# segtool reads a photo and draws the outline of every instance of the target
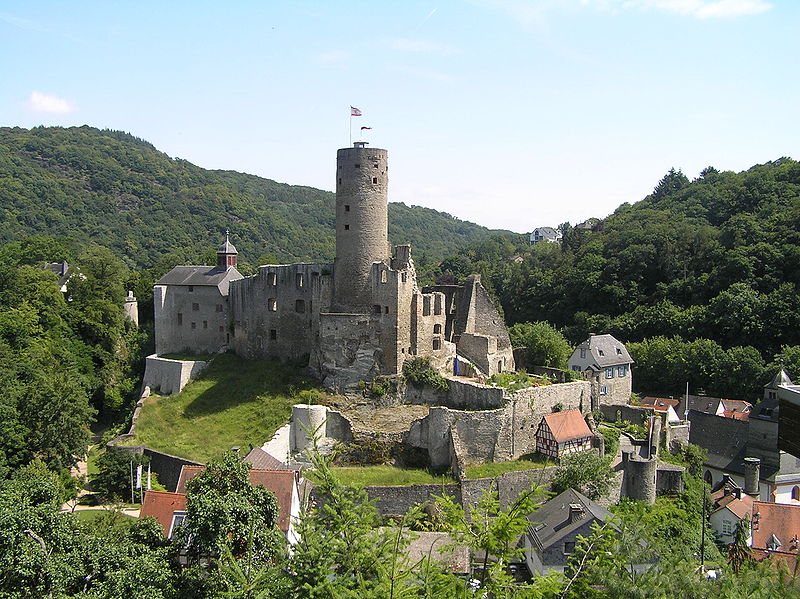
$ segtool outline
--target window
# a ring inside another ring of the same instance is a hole
[[[622,377],[626,376],[627,367],[625,366],[619,366],[617,369],[617,375],[618,377]]]
[[[217,313],[221,313],[223,310],[223,305],[221,304],[217,304],[215,309]]]
[[[438,338],[434,338],[433,341],[433,350],[439,350],[441,347],[441,340]]]
[[[267,306],[269,311],[277,311],[277,303],[275,298],[269,298],[267,302]]]
[[[377,182],[377,177],[373,177],[372,179],[372,183],[375,184],[377,184],[378,180]]]
[[[338,180],[339,185],[340,184],[342,183],[342,179],[340,177]]]
[[[407,274],[406,272],[402,272],[401,275],[401,281],[404,283],[408,282],[407,281]]]
[[[574,365],[573,364],[572,369],[573,371],[580,372],[580,366]]]
[[[580,349],[580,357],[581,359],[585,359],[586,357],[586,349]]]
[[[609,379],[614,378],[614,368],[612,367],[610,368],[606,368],[605,375],[606,378]]]
[[[295,303],[295,311],[299,313],[304,313],[305,311],[305,304],[304,300],[300,299],[297,299]]]
[[[188,292],[193,292],[193,287],[194,286],[190,285],[188,287]]]
[[[794,486],[792,489],[791,496],[792,500],[796,501],[800,501],[800,486]]]
[[[389,314],[389,306],[385,306],[384,312],[386,313],[384,314]]]
[[[377,314],[381,314],[381,312],[382,310],[380,305],[373,305],[373,313]]]
[[[423,296],[423,316],[429,316],[431,313],[431,300],[430,296]]]
[[[267,276],[269,285],[276,286],[277,284],[277,277],[276,273],[272,272],[269,272]]]
[[[616,351],[617,355],[622,355],[622,352],[620,348],[616,348]]]
[[[704,475],[704,480],[706,484],[711,485],[712,485],[713,481],[713,477],[712,473],[708,470],[707,470]]]
[[[184,523],[186,516],[186,512],[182,511],[173,512],[173,516],[168,536],[169,539],[174,535],[177,529]]]
[[[195,322],[191,322],[191,329],[194,330],[196,329],[196,324]]]
[[[433,329],[433,333],[436,334],[441,334],[442,330],[442,325],[440,324],[435,324]]]
[[[275,329],[271,329],[270,332],[270,340],[276,340],[277,338],[277,330]]]
[[[301,273],[297,273],[296,276],[296,286],[301,289],[304,285],[304,275]]]
[[[208,328],[208,323],[207,321],[203,321],[203,328],[206,329]]]
[[[600,356],[604,356],[604,351],[602,349],[598,349],[598,353]]]
[[[348,230],[350,229],[350,225],[349,224],[345,224],[344,226],[344,230]]]
[[[600,386],[600,392],[599,392],[601,396],[604,396],[608,394],[608,387],[604,385],[602,386]]]
[[[575,551],[575,542],[565,542],[564,547],[564,554],[566,555],[570,555],[574,553]]]
[[[442,296],[438,295],[436,295],[434,299],[434,314],[437,315],[441,315],[442,313]]]
[[[219,325],[218,329],[220,333],[224,332],[224,327],[223,325]]]
[[[733,523],[731,520],[723,519],[722,524],[722,535],[729,535],[733,534],[734,530]]]
[[[380,282],[385,284],[386,282],[387,284],[388,276],[387,271],[382,269],[380,277]]]
[[[192,303],[192,310],[195,311],[199,311],[199,303]]]
[[[183,317],[182,313],[178,313],[177,316],[177,323],[178,325],[182,325]]]
[[[346,205],[344,206],[345,212],[350,212],[350,205]]]
[[[355,163],[357,164],[354,164],[354,168],[360,168],[360,164],[359,163]]]

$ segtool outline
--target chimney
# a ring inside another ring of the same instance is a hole
[[[722,485],[727,487],[728,486],[732,487],[737,485],[736,484],[735,482],[732,478],[729,473],[723,473],[722,478]]]
[[[749,495],[757,497],[759,493],[760,465],[760,458],[746,457],[744,461],[745,477],[744,491]]]
[[[580,504],[569,504],[569,522],[572,523],[577,521],[583,519],[585,512],[583,506]]]

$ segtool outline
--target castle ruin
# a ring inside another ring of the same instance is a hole
[[[381,375],[399,375],[406,360],[424,356],[440,371],[458,374],[465,368],[482,377],[514,369],[513,354],[507,329],[477,275],[470,276],[464,284],[419,288],[409,245],[390,246],[388,239],[388,151],[367,146],[366,142],[355,142],[353,147],[338,149],[336,176],[336,252],[334,264],[308,263],[260,266],[258,274],[244,278],[236,269],[237,251],[228,238],[218,251],[217,266],[177,266],[158,281],[154,287],[156,354],[187,353],[209,354],[230,350],[247,359],[294,359],[308,356],[309,366],[329,389],[343,391]]]

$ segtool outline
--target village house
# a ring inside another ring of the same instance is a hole
[[[640,400],[640,407],[652,409],[655,412],[664,415],[667,423],[678,423],[682,420],[678,415],[676,409],[679,404],[679,400],[671,398],[645,397]]]
[[[546,456],[557,460],[567,455],[591,449],[594,435],[584,419],[581,412],[575,409],[547,414],[541,419],[536,434],[536,451]]]
[[[249,474],[251,484],[264,487],[275,495],[278,506],[277,526],[292,546],[300,539],[294,527],[300,514],[301,500],[301,489],[305,484],[295,469],[250,469]],[[189,481],[205,470],[205,466],[192,466],[186,465],[182,467],[175,493],[152,491],[146,491],[139,518],[150,516],[156,518],[161,525],[166,537],[170,539],[186,517],[186,486]],[[271,467],[281,463],[273,458],[274,462],[270,461]]]
[[[737,400],[711,397],[703,395],[690,395],[681,397],[675,410],[680,417],[685,418],[689,410],[693,410],[716,416],[741,420],[748,420],[754,406],[749,402],[742,400]]]
[[[597,384],[600,401],[605,404],[625,405],[629,402],[632,391],[632,366],[634,362],[624,344],[608,334],[598,335],[592,333],[589,338],[577,346],[568,361],[568,369],[579,372]]]
[[[746,520],[748,527],[748,546],[752,541],[752,536],[749,527],[749,522],[753,512],[754,498],[746,493],[741,487],[728,485],[724,485],[711,495],[713,506],[709,516],[709,522],[716,535],[718,542],[725,544],[730,544],[734,542],[737,524],[742,520]]]
[[[562,230],[550,227],[536,227],[530,235],[530,246],[540,242],[560,243],[562,236]]]

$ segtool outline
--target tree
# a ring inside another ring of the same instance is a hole
[[[131,498],[132,490],[132,483],[131,476],[139,465],[148,465],[149,459],[144,455],[122,449],[118,449],[109,447],[99,456],[96,463],[99,471],[92,478],[92,485],[95,490],[108,501],[124,501]]]
[[[533,323],[519,323],[512,326],[509,330],[513,347],[527,347],[526,358],[531,366],[542,366],[561,369],[566,369],[568,359],[572,352],[572,348],[564,336],[547,322],[540,321]]]
[[[733,542],[728,546],[727,553],[727,561],[735,573],[739,573],[745,565],[752,560],[752,552],[749,545],[749,538],[750,528],[749,521],[745,518],[740,518],[736,525]]]
[[[568,455],[563,458],[551,483],[552,490],[556,493],[560,493],[570,488],[576,490],[594,500],[607,494],[610,488],[612,473],[610,467],[611,457],[602,458],[592,450]]]
[[[229,452],[209,462],[205,470],[187,483],[187,518],[175,537],[176,546],[185,551],[192,563],[210,559],[214,564],[226,547],[236,559],[251,551],[262,562],[281,562],[285,556],[285,540],[276,525],[278,513],[277,501],[272,493],[263,487],[251,485],[249,478],[249,466],[241,460],[237,454]]]

